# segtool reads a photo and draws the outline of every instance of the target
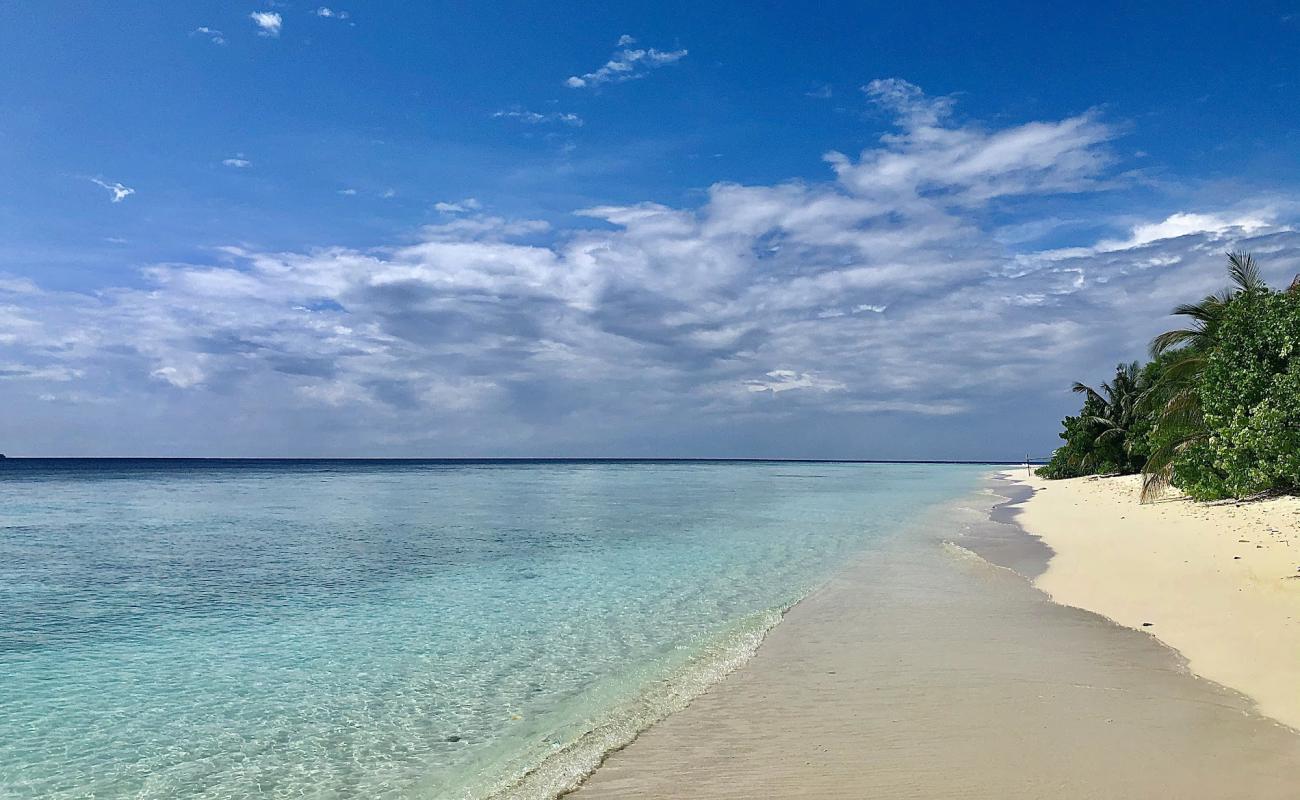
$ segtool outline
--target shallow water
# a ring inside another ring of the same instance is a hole
[[[1033,574],[1046,558],[1042,544],[989,514],[998,499],[983,492],[920,515],[919,523],[847,567],[791,610],[750,662],[609,759],[575,795],[575,800],[686,798],[712,800],[772,797],[1011,800],[1111,800],[1115,798],[1178,798],[1182,800],[1290,800],[1298,796],[1294,777],[1300,770],[1300,735],[1254,712],[1249,699],[1188,673],[1181,658],[1148,634],[1115,625],[1097,615],[1053,603],[1012,568]],[[984,552],[1012,570],[994,564],[974,552]]]
[[[503,789],[544,795],[572,782],[598,758],[735,666],[786,608],[844,564],[885,545],[916,511],[968,491],[986,469],[971,466],[771,463],[47,462],[0,462],[0,795],[7,798],[478,797]],[[525,786],[513,781],[545,761]]]

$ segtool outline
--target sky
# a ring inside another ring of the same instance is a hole
[[[1168,310],[1223,286],[1226,250],[1252,250],[1275,285],[1300,271],[1300,3],[786,3],[249,2],[54,3],[0,4],[0,451],[15,456],[763,457],[869,459],[1014,459],[1051,453],[1061,417],[1077,408],[1072,381],[1102,382],[1117,362],[1144,357],[1150,336],[1175,324]]]

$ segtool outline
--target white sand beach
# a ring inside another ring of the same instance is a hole
[[[1300,498],[1286,497],[1246,502],[1195,503],[1174,493],[1151,504],[1139,504],[1140,476],[1047,481],[1014,469],[1006,477],[1034,489],[1034,496],[1021,506],[1017,520],[1055,552],[1047,568],[1034,583],[1058,602],[1093,611],[1128,627],[1139,628],[1178,650],[1197,674],[1247,694],[1256,701],[1261,712],[1300,729]]]

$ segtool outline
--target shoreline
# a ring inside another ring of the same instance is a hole
[[[792,607],[745,664],[604,760],[569,796],[580,798],[805,796],[856,797],[868,793],[884,797],[1079,798],[1102,796],[1292,797],[1294,788],[1280,777],[1300,768],[1300,736],[1254,712],[1252,700],[1224,686],[1196,679],[1177,652],[1150,637],[1087,611],[1054,602],[1032,583],[1052,561],[1051,545],[1017,523],[1025,499],[986,486],[977,508],[951,508],[922,525],[883,563],[850,564]]]
[[[747,666],[773,631],[781,625],[795,608],[825,589],[845,567],[841,565],[820,581],[807,586],[805,591],[786,603],[754,613],[750,618],[764,620],[758,628],[739,638],[731,634],[723,638],[735,641],[721,650],[710,649],[692,656],[678,667],[653,681],[639,693],[623,701],[600,717],[589,720],[590,728],[568,743],[518,772],[490,785],[486,800],[539,800],[568,797],[579,791],[608,759],[635,742],[641,735],[686,709],[702,695]],[[862,463],[972,465],[999,467],[1005,464],[992,462],[851,462]],[[853,562],[868,557],[860,552],[849,561]],[[940,506],[954,502],[949,498],[941,501]],[[849,463],[845,462],[820,461],[818,463]]]
[[[1009,470],[1001,478],[1031,491],[1031,497],[1009,504],[1019,525],[1055,552],[1044,571],[1032,578],[1034,585],[1058,603],[1091,611],[1127,628],[1142,631],[1180,654],[1190,672],[1247,695],[1260,713],[1300,731],[1300,591],[1300,497],[1281,497],[1245,502],[1198,503],[1173,494],[1149,505],[1139,505],[1140,476],[1094,477],[1050,481]]]
[[[565,797],[577,790],[612,754],[626,747],[647,730],[686,708],[699,696],[749,662],[770,633],[802,598],[785,606],[755,613],[718,638],[712,647],[694,655],[656,680],[640,692],[607,711],[603,717],[591,721],[591,727],[576,738],[518,774],[495,785],[485,800],[534,800]]]

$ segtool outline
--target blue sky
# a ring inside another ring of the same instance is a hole
[[[1187,4],[822,4],[814,11],[791,4],[258,3],[80,4],[54,2],[0,7],[0,406],[0,449],[11,454],[126,455],[728,456],[990,458],[1050,452],[1072,379],[1100,380],[1117,359],[1137,357],[1172,305],[1218,288],[1226,248],[1254,249],[1276,282],[1300,270],[1295,187],[1300,183],[1300,7],[1293,3]]]

